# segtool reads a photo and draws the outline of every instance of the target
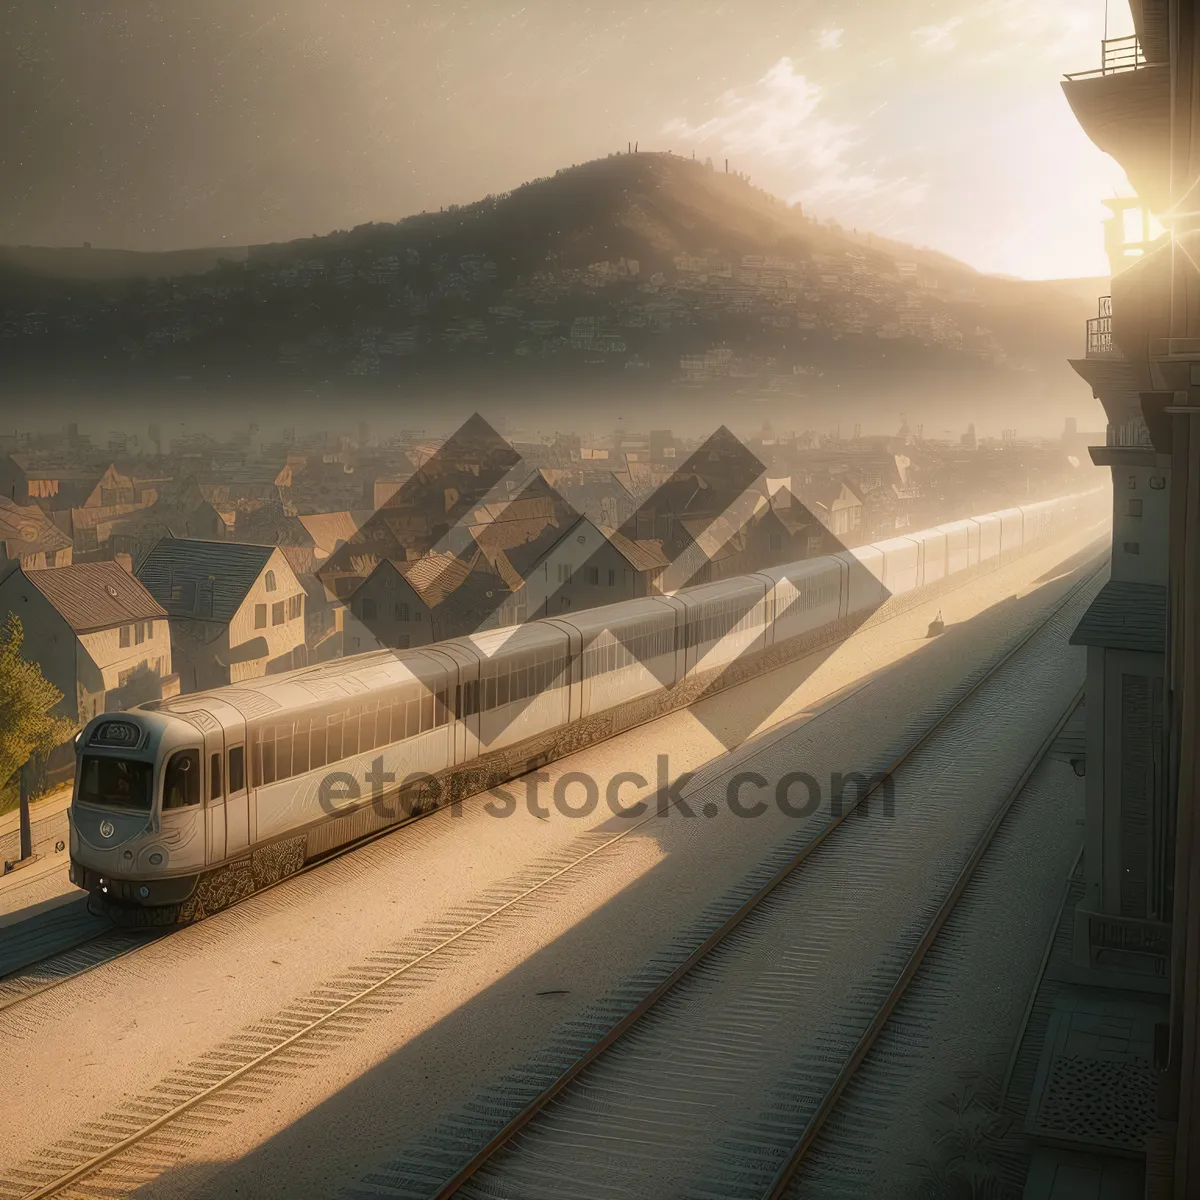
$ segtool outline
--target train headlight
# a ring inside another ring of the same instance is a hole
[[[164,861],[164,853],[156,851],[149,855],[149,863],[153,866],[161,866]]]

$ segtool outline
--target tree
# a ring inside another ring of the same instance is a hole
[[[23,625],[15,613],[10,613],[7,622],[0,631],[0,787],[6,785],[17,771],[35,754],[47,754],[70,737],[76,727],[73,721],[53,715],[53,709],[63,698],[62,693],[42,675],[41,666],[22,657]]]

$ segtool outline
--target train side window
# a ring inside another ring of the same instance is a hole
[[[307,773],[309,769],[309,756],[311,740],[310,729],[310,722],[308,718],[300,718],[296,723],[294,729],[293,744],[292,775],[298,775]]]
[[[318,717],[313,719],[310,736],[310,770],[316,770],[326,765],[327,737],[327,725]]]
[[[222,794],[222,766],[221,755],[219,752],[211,754],[210,761],[210,801],[219,800]]]
[[[228,755],[228,790],[230,794],[235,794],[245,789],[245,754],[243,746],[238,746],[230,749]]]
[[[178,751],[173,754],[168,762],[164,778],[163,802],[162,807],[164,811],[200,804],[200,759],[198,749]]]

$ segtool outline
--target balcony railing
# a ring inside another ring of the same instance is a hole
[[[1149,430],[1142,418],[1135,415],[1123,424],[1108,423],[1106,430],[1106,444],[1110,447],[1149,448],[1153,446]]]
[[[1101,68],[1088,71],[1068,74],[1065,78],[1072,80],[1103,76],[1136,70],[1148,64],[1136,35],[1129,35],[1125,37],[1101,40]]]
[[[1119,356],[1120,351],[1113,343],[1111,327],[1111,316],[1101,316],[1087,321],[1087,342],[1086,357],[1090,358]]]
[[[1099,298],[1098,307],[1098,316],[1101,318],[1111,318],[1112,314],[1112,301],[1111,296],[1103,296]]]

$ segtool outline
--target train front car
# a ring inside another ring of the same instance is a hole
[[[70,813],[70,879],[93,897],[92,903],[122,924],[158,924],[173,921],[179,904],[191,893],[205,864],[204,810],[201,805],[201,734],[191,723],[165,714],[137,710],[92,719],[76,738],[76,778]]]

